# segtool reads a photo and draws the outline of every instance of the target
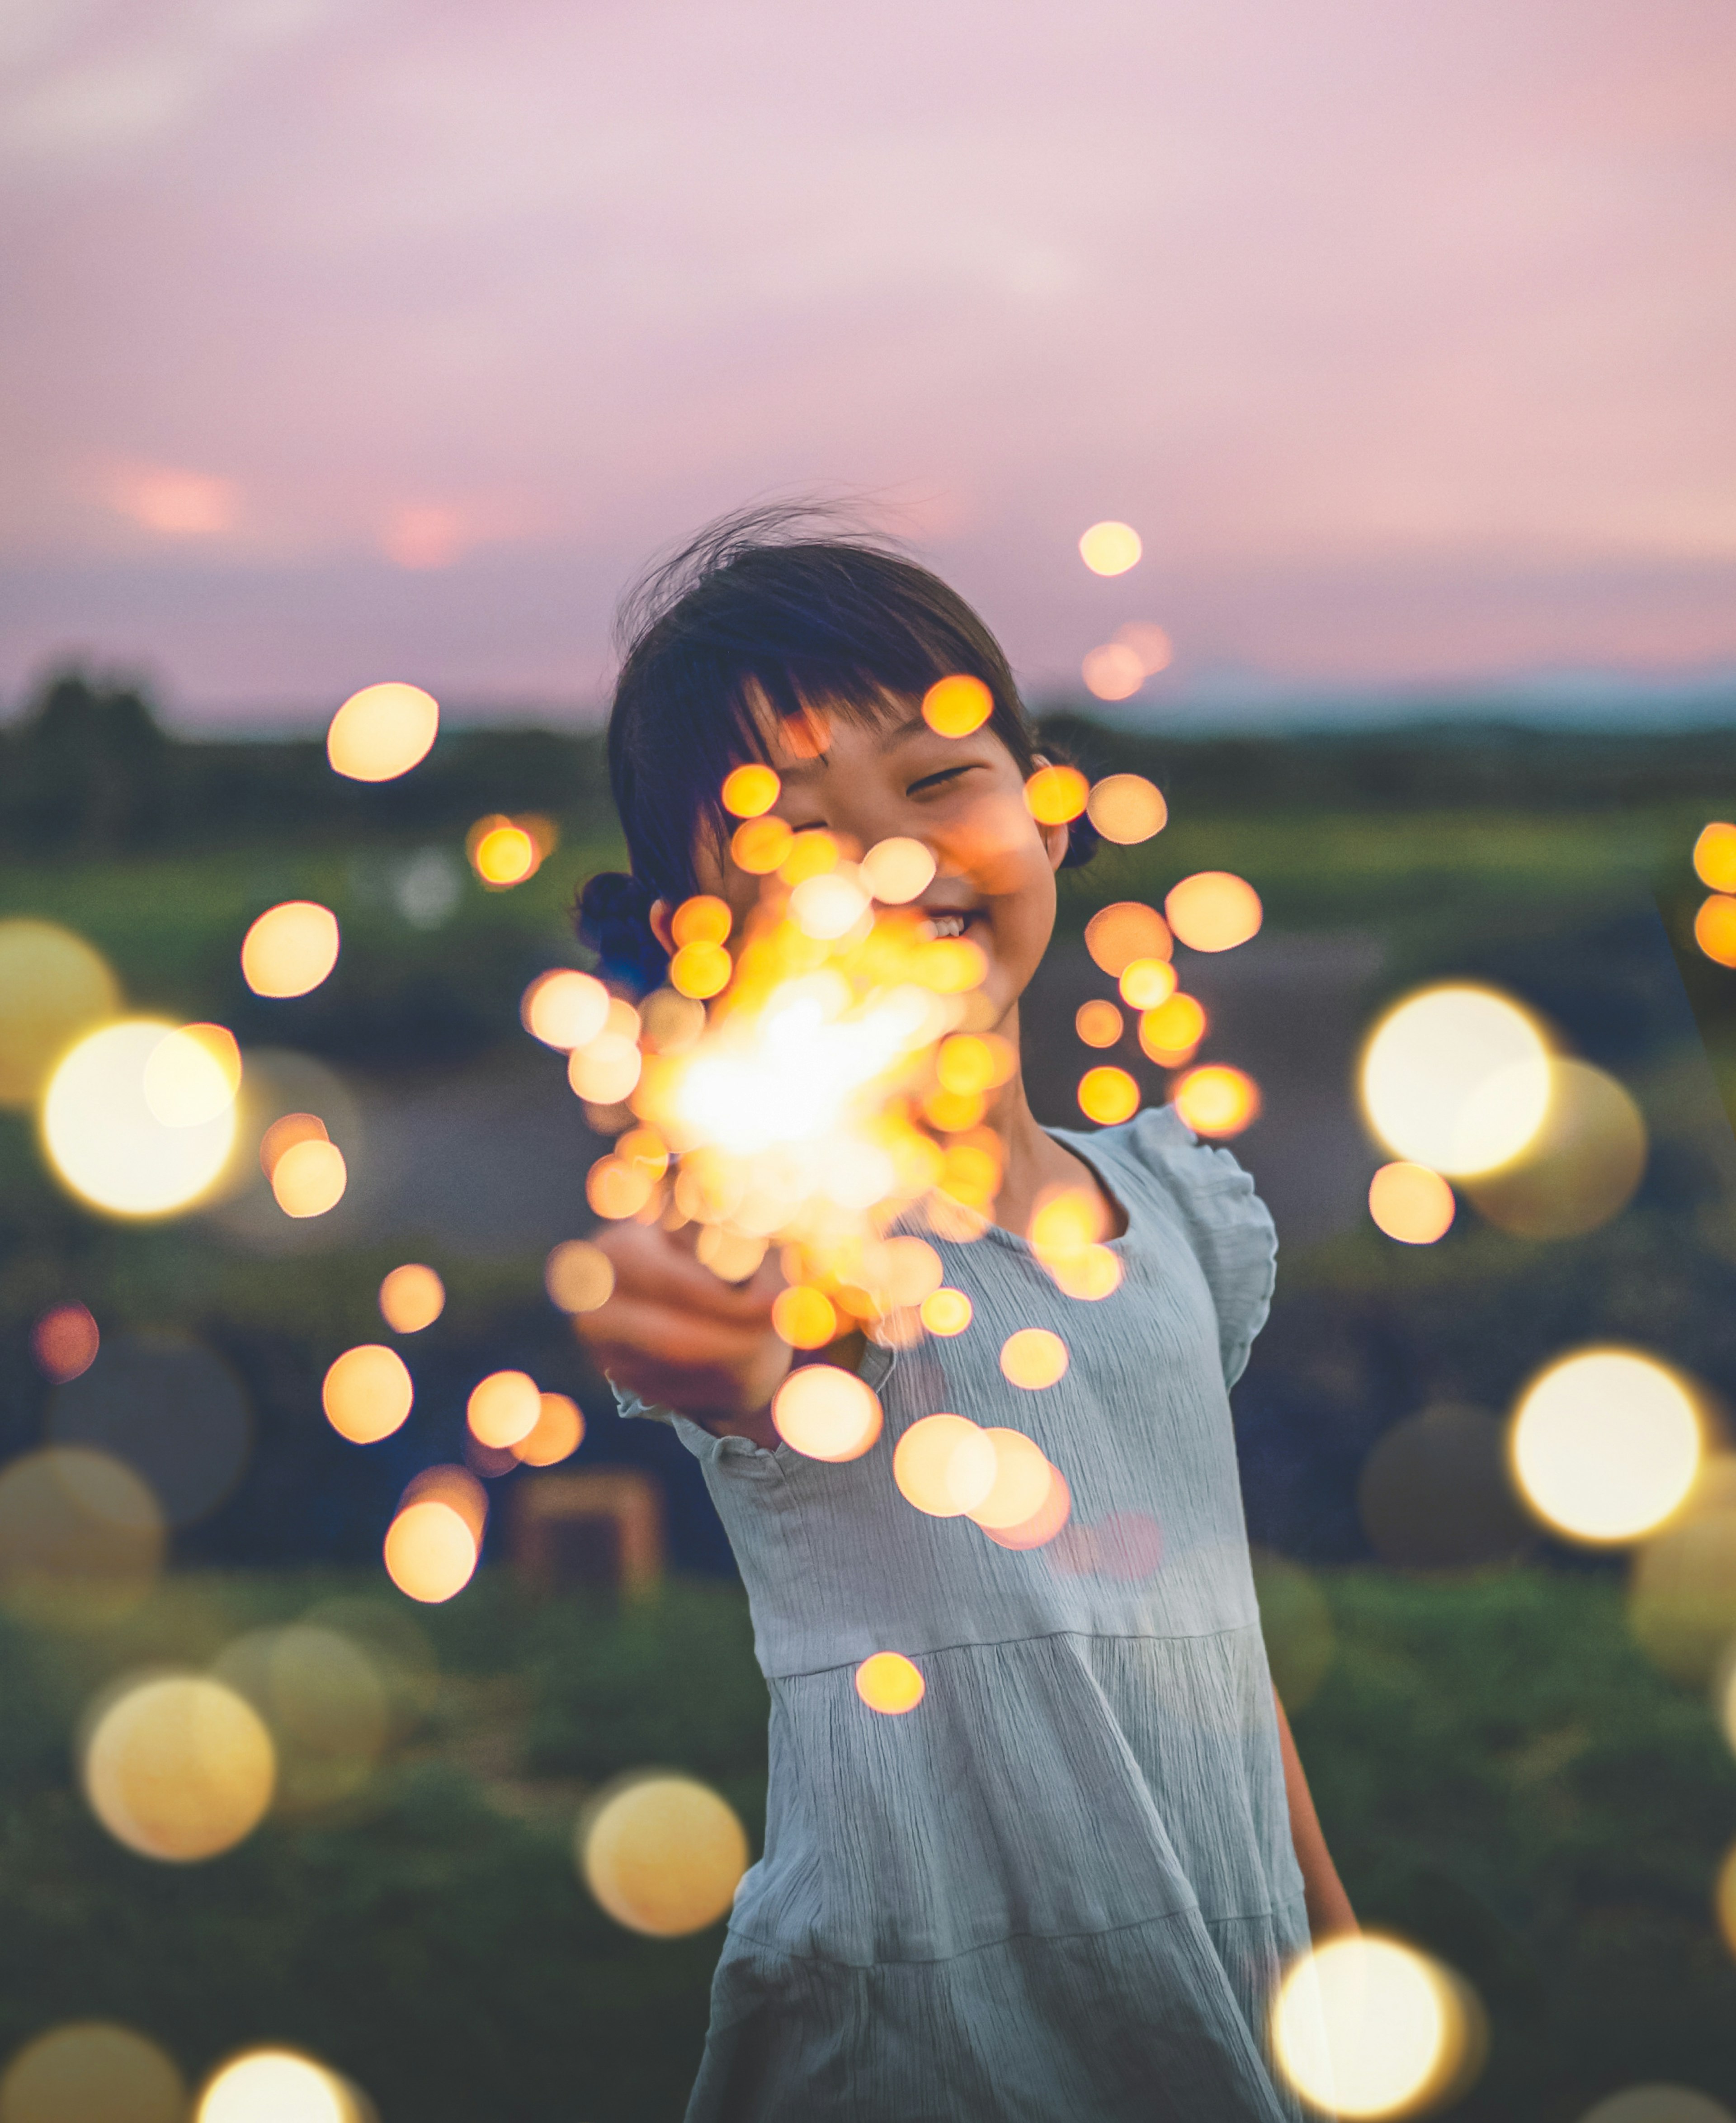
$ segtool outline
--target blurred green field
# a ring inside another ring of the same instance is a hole
[[[363,1794],[328,1818],[270,1821],[236,1851],[201,1865],[155,1865],[110,1841],[77,1795],[68,1769],[80,1707],[107,1679],[146,1664],[206,1665],[236,1634],[349,1599],[381,1603],[377,1577],[330,1572],[179,1576],[129,1619],[93,1633],[0,1624],[0,2054],[60,2019],[112,2016],[152,2034],[194,2074],[247,2041],[302,2042],[363,2084],[389,2121],[663,2123],[679,2116],[702,2038],[717,1930],[676,1943],[637,1938],[601,1914],[577,1881],[572,1832],[584,1795],[620,1771],[657,1764],[693,1772],[729,1796],[759,1842],[763,1817],[765,1702],[739,1592],[675,1581],[642,1607],[526,1600],[501,1573],[484,1573],[457,1602],[415,1615],[434,1662],[399,1748]],[[1628,1641],[1616,1587],[1587,1577],[1517,1570],[1457,1582],[1270,1565],[1264,1582],[1275,1669],[1299,1703],[1324,1663],[1324,1678],[1294,1719],[1329,1835],[1360,1914],[1448,1957],[1479,1989],[1494,2027],[1487,2072],[1462,2110],[1466,2123],[1570,2123],[1595,2097],[1627,2083],[1666,2078],[1736,2099],[1736,1964],[1718,1941],[1710,1908],[1713,1870],[1736,1832],[1736,1767],[1702,1699],[1660,1678]]]
[[[68,1773],[79,1710],[112,1674],[153,1661],[205,1664],[235,1635],[341,1596],[407,1611],[378,1568],[277,1568],[293,1555],[369,1556],[408,1471],[339,1444],[318,1414],[320,1373],[337,1349],[380,1333],[373,1291],[400,1252],[359,1245],[261,1258],[199,1221],[130,1227],[89,1216],[47,1174],[28,1115],[0,1114],[0,1453],[39,1442],[48,1390],[27,1357],[28,1324],[47,1303],[77,1294],[112,1330],[170,1326],[216,1347],[244,1378],[258,1427],[243,1516],[181,1537],[177,1574],[129,1621],[93,1633],[0,1622],[0,2055],[54,2020],[110,2014],[151,2032],[194,2074],[244,2041],[305,2042],[369,2089],[388,2122],[625,2123],[678,2116],[701,2039],[717,1932],[672,1944],[633,1938],[601,1916],[576,1882],[570,1835],[583,1795],[619,1772],[661,1762],[714,1783],[760,1834],[765,1709],[740,1592],[728,1582],[676,1579],[645,1607],[527,1600],[493,1567],[449,1606],[416,1612],[439,1673],[363,1801],[330,1818],[277,1821],[208,1866],[159,1868],[119,1849],[91,1821]],[[1736,1402],[1736,1189],[1681,982],[1736,1111],[1736,977],[1692,953],[1691,846],[1710,801],[1691,746],[1653,771],[1642,747],[1182,746],[1088,732],[1097,765],[1153,771],[1170,787],[1170,827],[1060,881],[1064,942],[1108,898],[1153,900],[1194,869],[1228,868],[1256,885],[1274,935],[1373,939],[1380,992],[1459,972],[1513,986],[1622,1077],[1646,1113],[1653,1160],[1642,1193],[1604,1230],[1539,1247],[1466,1215],[1437,1247],[1396,1247],[1367,1225],[1285,1252],[1278,1303],[1235,1404],[1251,1519],[1293,1558],[1366,1554],[1354,1503],[1358,1468],[1396,1418],[1443,1397],[1499,1411],[1535,1362],[1595,1335],[1667,1349]],[[1644,2078],[1680,2080],[1736,2101],[1736,1964],[1712,1922],[1712,1872],[1736,1834],[1736,1765],[1704,1698],[1654,1672],[1626,1638],[1617,1575],[1552,1552],[1543,1564],[1453,1582],[1358,1568],[1268,1568],[1275,1667],[1299,1704],[1330,1615],[1332,1657],[1296,1728],[1335,1850],[1363,1914],[1439,1951],[1480,1988],[1495,2027],[1487,2074],[1460,2111],[1474,2123],[1572,2123],[1596,2096]],[[101,808],[40,809],[15,833],[0,789],[0,913],[63,921],[109,955],[133,1009],[228,1024],[246,1047],[297,1047],[388,1090],[454,1074],[556,1067],[518,1029],[521,991],[546,966],[583,961],[567,918],[578,883],[622,856],[606,825],[594,743],[465,740],[397,790],[338,792],[311,747],[171,748],[161,805],[110,831]],[[418,1343],[417,1464],[456,1451],[463,1381],[508,1361],[588,1400],[596,1451],[613,1418],[540,1286],[540,1258],[435,1256],[447,1282],[447,1312]],[[240,937],[265,906],[298,896],[333,907],[345,940],[337,972],[309,997],[262,1002],[239,977]],[[463,865],[463,828],[480,811],[535,805],[558,816],[561,846],[526,885],[486,893]],[[447,918],[423,927],[405,912],[404,874],[432,850],[454,880]],[[662,1435],[606,1443],[609,1453],[669,1444],[671,1509],[704,1511],[687,1456]],[[196,1557],[273,1558],[249,1570],[189,1568]]]

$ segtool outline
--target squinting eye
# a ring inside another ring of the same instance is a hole
[[[960,766],[946,769],[934,774],[920,778],[909,785],[906,794],[914,794],[924,790],[933,790],[957,780],[969,770],[966,766]]]

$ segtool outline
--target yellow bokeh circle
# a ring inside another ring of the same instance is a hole
[[[339,926],[331,910],[316,902],[295,900],[274,906],[259,916],[245,935],[241,954],[241,970],[249,988],[261,996],[278,999],[298,997],[321,986],[335,966],[340,949]]]
[[[123,1004],[119,986],[104,958],[87,941],[58,924],[29,918],[0,919],[0,1107],[22,1109],[33,1103],[60,1057],[82,1033],[119,1014]]]
[[[986,1497],[995,1479],[996,1462],[994,1442],[989,1433],[962,1416],[945,1413],[931,1415],[912,1424],[898,1440],[893,1459],[894,1480],[902,1496],[918,1510],[936,1517],[961,1516],[969,1512]]]
[[[1147,841],[1165,827],[1168,816],[1167,801],[1160,790],[1146,777],[1130,772],[1107,776],[1093,786],[1087,806],[1088,816],[1104,839],[1120,845],[1134,845]]]
[[[332,768],[340,775],[364,782],[379,782],[395,778],[412,770],[429,752],[438,732],[439,710],[437,701],[423,689],[405,683],[388,682],[369,686],[350,696],[335,712],[327,732],[327,755]]]
[[[785,1443],[806,1457],[831,1462],[851,1460],[868,1450],[878,1437],[883,1420],[881,1403],[870,1388],[854,1374],[832,1365],[812,1362],[792,1371],[773,1399],[772,1422]]]
[[[1365,1115],[1375,1135],[1397,1158],[1428,1166],[1448,1179],[1473,1176],[1498,1169],[1524,1152],[1547,1118],[1552,1091],[1550,1046],[1532,1015],[1510,997],[1491,988],[1463,983],[1423,989],[1397,1003],[1378,1022],[1363,1050],[1359,1083]]]
[[[1736,824],[1725,820],[1709,822],[1697,837],[1693,851],[1693,865],[1696,875],[1710,890],[1722,893],[1736,893]]]
[[[877,842],[866,853],[859,867],[863,883],[876,901],[886,905],[904,905],[917,898],[937,874],[935,857],[922,841],[900,835]]]
[[[234,1099],[190,1125],[166,1124],[152,1108],[146,1091],[152,1058],[176,1029],[153,1019],[120,1019],[87,1034],[62,1057],[49,1080],[41,1112],[42,1140],[59,1178],[86,1201],[115,1215],[142,1217],[164,1215],[191,1207],[213,1187],[227,1165],[237,1130]]]
[[[1467,1986],[1439,1963],[1393,1939],[1369,1934],[1329,1939],[1294,1963],[1276,1994],[1271,2022],[1272,2053],[1284,2078],[1315,2108],[1347,2119],[1397,2117],[1416,2114],[1462,2084],[1481,2063],[1481,2014]]]
[[[288,2049],[273,2048],[252,2050],[225,2062],[208,2079],[200,2094],[192,2123],[372,2123],[372,2110],[349,2083],[309,2056]]]
[[[121,1685],[94,1719],[82,1751],[82,1782],[91,1811],[115,1839],[143,1856],[166,1862],[193,1863],[218,1856],[250,1835],[269,1807],[276,1779],[275,1752],[269,1730],[249,1703],[236,1692],[207,1675],[169,1675],[142,1679]]]
[[[987,686],[979,679],[964,673],[943,677],[927,690],[922,701],[922,714],[929,726],[942,736],[956,738],[969,735],[988,721],[993,711],[993,698]]]
[[[861,1700],[872,1710],[889,1717],[905,1714],[917,1707],[925,1693],[925,1680],[920,1670],[910,1660],[898,1653],[883,1651],[872,1655],[859,1664],[854,1674],[854,1686]]]
[[[1166,896],[1164,915],[1176,937],[1190,948],[1205,953],[1223,952],[1249,940],[1260,929],[1263,917],[1261,903],[1252,884],[1233,873],[1206,870],[1183,879]]]
[[[1103,1125],[1115,1125],[1130,1118],[1139,1108],[1141,1098],[1137,1081],[1128,1071],[1107,1064],[1088,1071],[1081,1080],[1078,1093],[1079,1105],[1088,1118]]]
[[[746,1832],[727,1800],[693,1778],[657,1774],[636,1778],[587,1809],[578,1826],[578,1855],[583,1877],[594,1898],[606,1914],[626,1928],[658,1938],[680,1937],[704,1929],[727,1914],[751,1857]]]
[[[1107,577],[1124,574],[1137,564],[1142,556],[1143,546],[1139,533],[1125,523],[1111,519],[1093,523],[1079,537],[1079,549],[1085,565],[1093,573]]]
[[[763,763],[751,762],[737,767],[727,776],[722,785],[721,796],[724,810],[740,819],[754,819],[770,811],[780,794],[781,782],[775,771]]]
[[[0,2081],[0,2123],[185,2123],[189,2092],[176,2065],[155,2042],[130,2027],[110,2022],[87,2021],[62,2024],[35,2036],[12,2057]]]
[[[1557,1360],[1528,1385],[1514,1411],[1509,1443],[1513,1469],[1523,1496],[1535,1513],[1561,1535],[1589,1546],[1633,1541],[1664,1522],[1688,1497],[1705,1451],[1703,1426],[1694,1394],[1673,1369],[1640,1349],[1596,1346]]]
[[[1038,767],[1025,783],[1025,802],[1032,818],[1040,824],[1055,825],[1069,822],[1084,813],[1089,796],[1089,785],[1083,774],[1071,766],[1052,765]]]
[[[952,1337],[966,1330],[974,1314],[971,1299],[962,1291],[948,1287],[938,1288],[921,1302],[920,1316],[923,1324],[929,1332],[944,1337]]]

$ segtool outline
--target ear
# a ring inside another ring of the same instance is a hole
[[[1069,827],[1065,822],[1056,825],[1038,825],[1037,829],[1050,864],[1051,871],[1057,871],[1064,861],[1070,843]],[[1052,763],[1045,755],[1034,754],[1035,765],[1038,767],[1047,766]]]
[[[676,949],[672,928],[671,912],[667,901],[658,897],[650,907],[648,915],[649,925],[657,941],[667,954],[672,958]]]

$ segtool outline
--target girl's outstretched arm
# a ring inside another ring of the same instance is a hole
[[[1311,1933],[1317,1943],[1331,1936],[1359,1930],[1356,1919],[1327,1848],[1284,1706],[1275,1689],[1274,1692],[1293,1844],[1303,1878],[1306,1906]]]

